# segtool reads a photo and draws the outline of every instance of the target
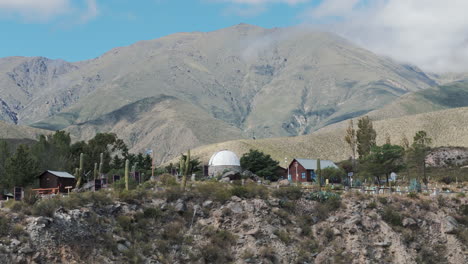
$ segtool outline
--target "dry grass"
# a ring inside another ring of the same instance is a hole
[[[294,137],[274,138],[255,140],[243,140],[229,141],[200,147],[195,149],[192,153],[206,163],[212,154],[220,150],[227,149],[234,151],[240,156],[252,149],[257,149],[270,155],[275,159],[279,161],[282,166],[286,164],[284,160],[286,156],[289,162],[294,158],[318,158],[339,161],[349,158],[350,154],[343,138],[347,122],[343,122],[329,126],[309,135]],[[433,146],[459,146],[468,147],[468,108],[466,107],[428,113],[376,121],[373,123],[378,135],[377,140],[377,144],[384,144],[387,132],[390,136],[392,143],[399,144],[404,133],[411,141],[414,134],[420,130],[425,130],[433,140]]]

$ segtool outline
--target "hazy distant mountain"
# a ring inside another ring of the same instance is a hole
[[[437,85],[435,81],[415,67],[400,64],[362,49],[335,35],[299,28],[269,29],[243,24],[211,32],[180,33],[154,40],[142,41],[127,47],[116,48],[93,60],[71,63],[43,58],[31,58],[13,57],[0,59],[0,119],[13,123],[28,124],[47,129],[67,129],[80,138],[88,138],[96,131],[113,131],[126,140],[135,151],[151,147],[170,154],[196,145],[250,136],[254,133],[256,137],[292,136],[306,134],[325,126],[381,108],[404,94]],[[146,98],[152,98],[149,109],[136,107]],[[132,119],[128,119],[127,111],[136,111]],[[185,132],[173,134],[173,129]],[[157,98],[171,98],[159,102]],[[187,135],[195,135],[191,141]]]

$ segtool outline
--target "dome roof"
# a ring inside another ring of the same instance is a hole
[[[233,152],[227,150],[223,150],[214,154],[210,159],[209,164],[209,166],[240,166],[240,161],[236,154]]]

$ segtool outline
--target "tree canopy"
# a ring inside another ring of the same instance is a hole
[[[251,150],[247,153],[246,153],[241,157],[240,161],[242,169],[248,170],[254,173],[259,176],[264,178],[268,180],[274,181],[278,180],[279,176],[277,172],[278,167],[279,163],[271,158],[271,156],[257,150]]]

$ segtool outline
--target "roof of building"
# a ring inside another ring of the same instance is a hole
[[[240,166],[240,161],[238,157],[234,152],[226,150],[224,150],[216,153],[210,158],[209,162],[209,166]]]
[[[72,175],[66,172],[62,172],[56,171],[47,170],[46,172],[48,172],[58,177],[63,178],[70,178],[74,179],[75,177]],[[41,175],[45,173],[45,172],[41,174]]]
[[[317,160],[313,159],[293,159],[295,160],[301,164],[306,170],[316,170],[317,168]],[[320,161],[321,169],[332,167],[330,168],[338,168],[338,167],[333,161],[327,160],[322,160]]]

